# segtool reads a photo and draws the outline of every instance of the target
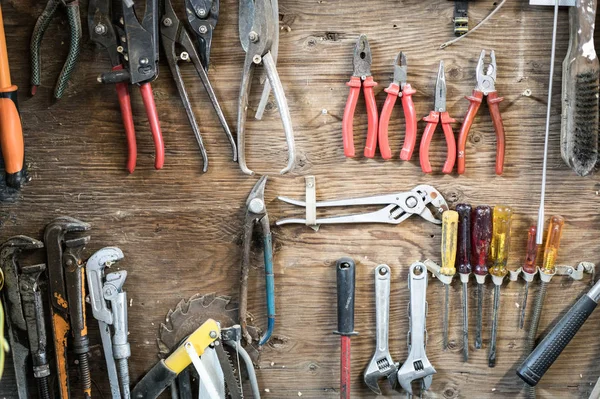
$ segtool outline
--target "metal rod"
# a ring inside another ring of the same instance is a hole
[[[444,284],[445,286],[445,301],[444,306],[445,308],[443,316],[443,348],[445,351],[448,347],[448,342],[449,310],[449,284]]]
[[[550,70],[546,119],[544,153],[543,161],[542,176],[540,200],[540,204],[538,212],[538,216],[536,242],[539,246],[543,243],[544,221],[544,207],[546,184],[546,175],[550,124],[551,110],[552,90],[554,70],[557,27],[559,0],[555,0],[554,12],[553,29],[551,51]]]
[[[524,325],[525,315],[526,306],[528,297],[529,283],[528,281],[525,281],[524,293],[521,308],[521,312],[519,326],[520,329],[523,329]]]
[[[492,326],[490,342],[490,349],[488,363],[488,367],[495,367],[496,361],[496,343],[498,323],[498,317],[500,298],[500,285],[495,285],[494,290],[494,300],[493,309]]]
[[[462,285],[462,289],[463,305],[462,303],[463,311],[463,358],[464,362],[468,362],[468,348],[469,350],[468,331],[468,283],[464,281]]]
[[[477,291],[477,317],[475,345],[475,349],[482,349],[482,322],[483,300],[483,284],[478,284]]]

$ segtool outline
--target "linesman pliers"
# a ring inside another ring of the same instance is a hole
[[[196,5],[197,0],[186,0],[186,11],[190,24],[196,34],[199,51],[198,51],[187,30],[175,13],[171,0],[164,0],[164,11],[160,28],[162,45],[165,52],[166,58],[198,145],[203,159],[203,172],[208,172],[208,158],[199,127],[194,114],[190,100],[188,96],[178,63],[180,61],[191,61],[195,68],[197,73],[201,80],[230,143],[233,153],[233,161],[237,161],[237,152],[236,145],[229,127],[206,72],[208,65],[212,35],[213,30],[217,22],[219,5],[219,0],[214,0],[208,4]],[[176,46],[183,49],[182,53],[176,54]]]
[[[429,115],[422,119],[427,123],[421,141],[419,154],[421,167],[424,173],[431,173],[432,170],[429,159],[429,151],[432,138],[438,124],[441,120],[441,122],[447,145],[447,157],[442,170],[443,173],[448,174],[452,172],[456,158],[456,143],[453,131],[451,125],[455,121],[446,110],[446,86],[444,66],[443,61],[440,61],[439,69],[436,83],[434,111],[430,111]]]
[[[152,134],[155,148],[155,169],[162,169],[164,162],[164,144],[152,89],[150,82],[154,81],[158,75],[158,0],[146,0],[145,12],[141,24],[138,20],[132,4],[128,5],[127,1],[123,0],[121,5],[111,10],[111,0],[90,0],[88,7],[88,22],[91,40],[107,50],[112,64],[112,71],[100,74],[98,81],[102,83],[115,84],[118,95],[128,146],[128,154],[127,169],[132,174],[136,166],[137,148],[129,91],[129,84],[134,84],[139,86]]]
[[[406,57],[402,51],[397,56],[394,63],[394,75],[393,82],[384,91],[388,94],[381,113],[379,124],[378,142],[382,158],[387,160],[392,157],[388,139],[388,127],[392,111],[398,97],[402,98],[402,104],[404,112],[406,130],[404,144],[400,154],[400,159],[407,161],[411,159],[415,147],[416,141],[417,124],[415,108],[413,103],[412,96],[416,92],[407,81],[407,64]]]
[[[82,31],[80,15],[79,0],[49,0],[36,22],[30,43],[31,71],[31,95],[35,95],[38,87],[41,83],[41,60],[40,49],[42,40],[46,30],[56,13],[60,5],[65,6],[70,29],[70,45],[67,57],[56,84],[54,95],[55,99],[60,99],[67,87],[71,75],[76,65],[80,53],[82,36]]]
[[[239,26],[240,40],[242,47],[246,53],[243,69],[241,85],[238,103],[237,121],[238,131],[237,135],[238,145],[238,162],[243,173],[252,175],[254,172],[247,167],[245,155],[245,130],[251,84],[255,66],[261,63],[264,68],[278,107],[284,130],[288,148],[288,165],[279,172],[284,175],[295,167],[295,146],[292,122],[284,90],[278,74],[274,57],[272,53],[277,43],[278,26],[279,22],[273,11],[273,0],[241,0],[239,11]]]
[[[470,104],[458,137],[458,163],[457,168],[459,174],[463,174],[465,170],[465,161],[466,143],[470,129],[476,114],[482,102],[483,97],[486,96],[489,110],[496,134],[497,145],[495,173],[500,176],[503,172],[505,148],[505,136],[503,123],[499,108],[499,104],[504,98],[499,97],[495,88],[496,74],[497,69],[496,64],[495,52],[492,50],[490,54],[491,61],[486,70],[484,63],[486,51],[482,50],[481,54],[478,61],[476,72],[477,85],[470,96],[465,97],[469,100]]]
[[[373,89],[377,84],[373,79],[371,72],[372,57],[370,47],[367,40],[367,36],[363,34],[359,38],[356,44],[354,52],[353,61],[354,70],[349,82],[346,83],[350,90],[344,111],[342,126],[342,134],[344,153],[346,157],[354,157],[355,155],[353,136],[353,120],[356,107],[361,86],[362,85],[367,109],[368,123],[368,130],[364,155],[365,157],[370,158],[374,157],[377,145],[378,125],[379,120],[377,106]]]

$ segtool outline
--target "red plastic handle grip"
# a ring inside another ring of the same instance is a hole
[[[155,153],[156,157],[155,162],[155,169],[161,169],[164,164],[164,144],[162,134],[155,103],[151,85],[150,83],[145,83],[140,85],[140,89],[151,130],[155,147]]]
[[[353,120],[361,85],[360,77],[352,76],[346,84],[350,89],[344,111],[342,126],[342,134],[344,153],[346,157],[354,157],[355,153],[353,137]]]
[[[505,146],[505,135],[503,123],[499,107],[499,103],[504,99],[498,96],[496,91],[488,93],[487,100],[488,106],[496,134],[497,143],[495,171],[497,175],[502,175],[504,166]]]
[[[458,136],[458,163],[457,168],[458,174],[464,174],[465,168],[465,163],[466,141],[467,141],[469,132],[475,116],[482,102],[483,94],[481,91],[473,90],[472,96],[467,96],[465,97],[470,103]]]
[[[392,82],[384,91],[388,93],[380,116],[379,125],[378,142],[381,155],[383,159],[387,160],[392,157],[391,150],[389,145],[388,130],[391,114],[397,99],[400,93],[400,86]]]
[[[440,116],[442,126],[446,141],[447,147],[447,157],[442,170],[443,174],[448,174],[452,172],[455,163],[456,157],[456,143],[453,131],[451,124],[457,122],[452,118],[450,117],[448,112],[442,112]]]
[[[530,274],[534,274],[536,271],[536,262],[538,250],[538,246],[536,242],[536,237],[537,229],[535,225],[532,225],[528,231],[528,238],[526,250],[526,258],[525,262],[523,266],[523,272]]]
[[[439,112],[431,111],[429,115],[422,119],[427,122],[420,144],[419,155],[421,168],[424,173],[431,173],[432,171],[429,159],[429,149],[433,135],[439,121],[440,116]]]
[[[120,107],[128,148],[128,152],[127,169],[129,173],[133,173],[136,167],[137,151],[136,139],[129,91],[128,84],[124,82],[115,85],[118,96]],[[113,66],[113,70],[119,70],[123,69],[123,65]]]
[[[377,83],[373,81],[372,75],[365,78],[363,85],[363,93],[364,93],[367,111],[368,123],[368,130],[365,149],[364,152],[364,156],[368,158],[372,158],[374,157],[377,145],[378,125],[379,118],[377,106],[373,89],[373,87],[377,86]]]
[[[416,144],[417,124],[416,113],[413,101],[411,96],[417,91],[412,88],[410,84],[406,84],[402,92],[402,104],[404,112],[406,130],[404,142],[400,155],[400,159],[407,161],[411,159]]]
[[[492,234],[492,211],[491,207],[483,205],[485,206],[478,206],[473,210],[471,234],[472,240],[471,246],[472,250],[472,254],[473,272],[477,275],[487,275],[488,273],[487,261]]]

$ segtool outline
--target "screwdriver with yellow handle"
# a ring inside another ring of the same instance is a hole
[[[0,8],[0,145],[4,162],[6,177],[6,185],[15,189],[19,189],[26,180],[26,172],[24,166],[24,142],[21,122],[17,100],[17,86],[12,84],[11,81],[4,27],[1,6]]]
[[[490,349],[488,363],[488,367],[495,367],[496,361],[496,343],[498,324],[498,318],[500,302],[500,289],[505,276],[508,274],[507,265],[509,250],[511,228],[512,210],[510,207],[499,205],[494,207],[492,218],[492,239],[490,245],[490,256],[492,263],[492,267],[488,268],[494,284],[494,300],[493,307],[492,326],[490,342]]]
[[[456,273],[455,263],[456,259],[458,234],[458,214],[456,211],[448,210],[442,213],[442,228],[441,251],[441,263],[440,274],[452,278]],[[448,345],[449,291],[451,279],[449,283],[444,283],[445,287],[445,308],[443,316],[443,350],[447,349]]]

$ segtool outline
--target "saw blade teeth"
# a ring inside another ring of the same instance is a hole
[[[167,355],[170,353],[170,349],[162,342],[160,338],[157,338],[157,344],[159,348],[159,357],[162,357]]]
[[[216,296],[216,294],[215,292],[204,295],[203,298],[202,296],[203,300],[202,303],[205,307],[210,306],[211,302],[212,303]],[[198,295],[199,297],[199,294]]]

